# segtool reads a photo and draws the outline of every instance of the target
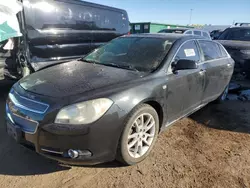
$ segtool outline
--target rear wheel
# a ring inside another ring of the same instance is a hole
[[[226,100],[228,94],[229,88],[229,83],[223,92],[216,100],[217,103],[220,103]]]
[[[157,112],[151,106],[146,104],[142,104],[132,111],[127,120],[125,126],[124,130],[121,137],[117,153],[117,159],[121,162],[127,165],[132,165],[140,162],[146,158],[152,149],[154,145],[158,135],[159,129],[159,120]]]

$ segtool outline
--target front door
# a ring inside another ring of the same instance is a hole
[[[180,70],[176,75],[169,69],[168,81],[167,103],[168,104],[167,108],[168,120],[168,124],[179,118],[186,115],[200,105],[201,105],[201,102],[203,94],[205,77],[204,71],[199,67],[198,69],[186,70]],[[182,59],[195,60],[199,65],[200,59],[199,51],[196,44],[194,40],[190,41],[184,43],[177,53],[172,64],[176,63],[178,60]]]

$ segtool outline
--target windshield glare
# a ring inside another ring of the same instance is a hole
[[[141,71],[146,72],[150,72],[156,69],[164,58],[170,48],[172,43],[167,40],[163,38],[138,37],[121,37],[113,40],[107,44],[95,50],[86,56],[83,60],[90,62],[92,62],[109,66],[110,65],[116,66],[120,68],[124,68],[128,69]]]

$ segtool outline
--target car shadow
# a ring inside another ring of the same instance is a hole
[[[28,175],[46,174],[61,171],[68,170],[72,167],[67,167],[60,165],[55,161],[50,160],[45,158],[26,148],[16,143],[12,138],[8,136],[5,130],[4,124],[5,118],[5,101],[9,91],[14,82],[0,82],[0,175],[24,176]]]
[[[230,131],[242,133],[250,133],[250,113],[248,109],[250,108],[250,102],[244,101],[246,102],[238,101],[225,101],[225,102],[221,104],[217,104],[211,103],[206,106],[200,110],[188,117],[195,121],[208,127],[221,130],[225,130]]]

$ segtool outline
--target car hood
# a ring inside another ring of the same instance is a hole
[[[97,89],[104,88],[107,86],[119,84],[142,77],[146,73],[132,71],[123,69],[94,64],[82,62],[83,61],[72,61],[45,69],[30,75],[20,80],[19,83],[23,89],[35,93],[42,95],[54,97],[65,97],[75,95]]]
[[[242,41],[226,40],[216,40],[220,43],[227,49],[231,49],[246,50],[250,50],[250,41]]]

